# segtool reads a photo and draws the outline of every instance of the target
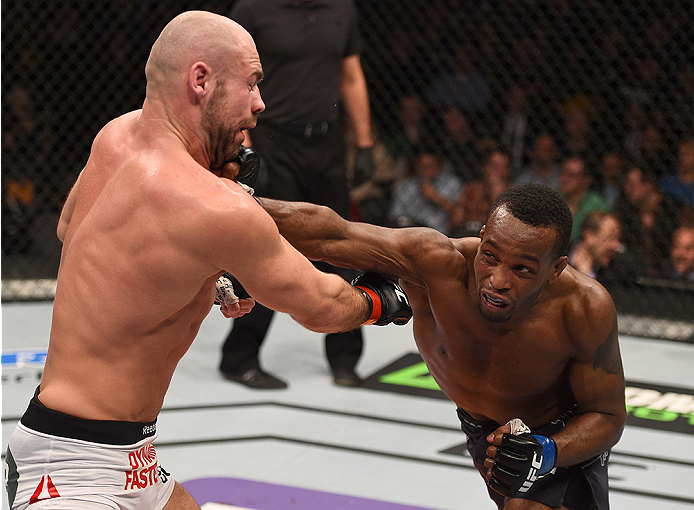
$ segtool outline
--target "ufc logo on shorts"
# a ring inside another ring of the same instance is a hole
[[[542,462],[537,453],[534,453],[532,462],[531,464],[532,466],[523,485],[519,488],[518,492],[527,492],[533,484],[537,479],[537,475],[542,464]]]

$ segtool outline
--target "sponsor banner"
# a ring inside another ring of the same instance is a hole
[[[694,390],[683,388],[631,381],[627,381],[626,398],[628,416],[626,424],[636,426],[689,434],[694,434]],[[369,377],[363,382],[362,387],[378,390],[441,399],[447,399],[429,372],[426,365],[418,353],[408,353]]]
[[[27,350],[7,351],[3,352],[1,358],[2,374],[1,376],[2,384],[13,383],[20,383],[27,380],[33,383],[41,380],[47,352],[45,349],[25,349]]]

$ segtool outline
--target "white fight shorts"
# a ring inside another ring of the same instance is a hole
[[[153,443],[156,437],[156,423],[139,423],[80,419],[46,408],[35,396],[10,438],[5,461],[5,482],[10,505],[13,510],[73,509],[78,510],[161,510],[169,500],[175,484],[169,474],[159,465]]]

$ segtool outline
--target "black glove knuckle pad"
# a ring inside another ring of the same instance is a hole
[[[254,189],[256,187],[256,183],[260,167],[260,157],[256,151],[248,147],[241,146],[235,161],[239,164],[240,168],[239,172],[235,180]]]
[[[372,310],[376,310],[378,303],[373,303],[373,298],[366,290],[373,292],[380,302],[381,311],[373,324],[380,325],[386,325],[392,322],[399,325],[405,324],[412,318],[412,312],[406,295],[395,279],[385,277],[379,274],[367,272],[359,276],[352,281],[352,285],[358,287],[372,302]]]

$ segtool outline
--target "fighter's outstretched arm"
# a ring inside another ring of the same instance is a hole
[[[282,235],[297,249],[311,260],[328,262],[334,265],[371,271],[398,277],[420,285],[438,274],[450,275],[454,265],[459,263],[462,257],[449,238],[434,229],[424,228],[387,228],[365,223],[346,221],[329,208],[302,202],[293,202],[259,198],[259,202],[275,221]]]

